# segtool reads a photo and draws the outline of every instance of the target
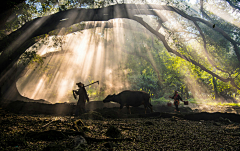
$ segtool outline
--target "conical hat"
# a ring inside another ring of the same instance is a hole
[[[85,85],[83,83],[79,82],[80,83],[76,83],[76,85]]]

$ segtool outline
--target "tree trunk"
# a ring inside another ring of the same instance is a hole
[[[4,81],[0,87],[0,91],[2,102],[0,103],[9,103],[11,101],[17,101],[15,100],[25,101],[29,102],[29,101],[33,102],[50,103],[46,101],[41,99],[40,100],[36,100],[25,97],[20,94],[17,88],[16,82],[17,84],[18,79],[25,75],[26,71],[25,67],[22,66],[22,67],[15,65],[14,64],[13,68],[12,68],[7,72],[7,76],[3,77],[4,79]]]
[[[186,86],[185,90],[186,98],[189,99],[188,86]]]
[[[219,94],[217,88],[217,83],[215,77],[212,76],[213,83],[214,95],[215,99],[218,100],[219,98]]]
[[[15,66],[14,67],[10,69],[4,79],[5,79],[0,88],[1,88],[2,98],[5,100],[11,100],[9,101],[18,100],[23,100],[24,97],[20,94],[17,88],[16,83],[18,79],[18,75],[20,75],[21,69],[18,69],[15,64]]]
[[[184,90],[183,92],[184,88],[182,86],[180,91],[181,91],[182,98],[184,98]]]

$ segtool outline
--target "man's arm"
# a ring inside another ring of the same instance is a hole
[[[89,102],[89,98],[87,94],[86,96],[87,100],[87,102]]]
[[[179,94],[178,96],[181,101],[183,101],[181,97],[180,96]]]
[[[79,95],[78,90],[73,90],[73,92],[77,95]]]

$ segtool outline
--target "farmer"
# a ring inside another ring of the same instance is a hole
[[[79,95],[79,100],[78,100],[76,109],[75,116],[79,116],[81,114],[86,112],[85,109],[85,105],[86,99],[88,103],[89,102],[89,98],[87,94],[86,90],[83,83],[80,82],[75,84],[80,88],[77,90],[73,90],[73,94],[74,93],[77,95]]]
[[[170,96],[168,97],[174,99],[174,104],[176,108],[175,111],[176,111],[180,112],[178,107],[179,103],[179,101],[180,99],[183,103],[183,101],[179,94],[178,95],[178,91],[175,91],[174,96],[172,97]]]

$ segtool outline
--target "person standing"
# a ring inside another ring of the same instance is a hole
[[[178,107],[179,103],[179,101],[180,99],[183,103],[183,101],[179,94],[178,95],[178,91],[175,91],[174,96],[172,97],[170,96],[168,97],[174,99],[175,111],[176,111],[180,112]]]
[[[89,102],[89,98],[87,94],[86,90],[83,83],[80,82],[75,84],[80,88],[77,90],[73,90],[73,94],[74,93],[77,95],[79,95],[79,99],[78,100],[76,109],[75,116],[78,116],[86,112],[85,107],[86,99],[88,103]]]

